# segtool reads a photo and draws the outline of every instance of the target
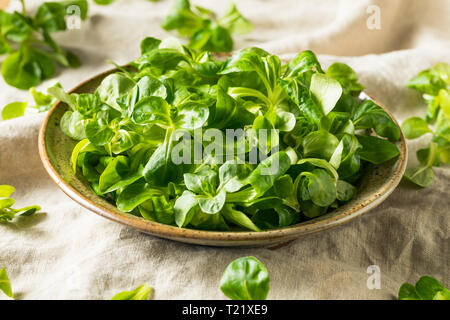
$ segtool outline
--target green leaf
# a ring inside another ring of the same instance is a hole
[[[433,135],[432,140],[433,142],[437,143],[438,146],[446,146],[450,145],[450,116],[445,115],[444,111],[442,108],[437,117],[437,119],[434,125],[435,131]]]
[[[135,123],[140,124],[148,124],[155,123],[161,125],[170,126],[171,124],[170,106],[168,104],[165,100],[159,97],[154,96],[150,96],[143,99],[138,102],[135,106],[132,114],[132,118]]]
[[[439,152],[440,161],[445,164],[449,164],[450,162],[450,146],[448,147],[442,148]]]
[[[408,283],[404,283],[400,288],[399,290],[398,297],[399,300],[421,300],[421,299],[418,294],[417,295],[416,289],[413,285]]]
[[[99,5],[108,5],[113,3],[114,2],[116,1],[114,0],[94,0],[95,3]]]
[[[17,209],[11,207],[15,204],[15,200],[9,197],[16,191],[14,187],[7,185],[0,185],[0,222],[8,221],[12,220],[16,216],[29,216],[33,214],[41,209],[41,207],[35,205]],[[1,283],[1,278],[0,281]]]
[[[341,86],[338,81],[335,80],[324,74],[317,73],[312,76],[310,90],[316,100],[320,106],[322,110],[324,115],[327,115],[335,106],[342,94],[342,90]]]
[[[60,125],[62,132],[71,138],[77,140],[82,140],[86,138],[85,129],[85,122],[84,118],[80,113],[76,111],[72,112],[73,111],[67,111],[61,119]]]
[[[135,86],[135,82],[129,78],[121,74],[115,73],[117,74],[112,74],[106,77],[99,86],[96,91],[101,100],[117,110],[122,111],[120,107],[117,103],[117,99],[118,99],[126,94]]]
[[[224,163],[219,169],[219,177],[221,185],[228,192],[235,192],[242,188],[246,184],[245,179],[249,174],[251,170],[248,165],[242,164],[235,160],[229,160]]]
[[[227,221],[236,225],[256,232],[261,231],[247,215],[240,211],[236,210],[235,211],[231,205],[225,205],[224,209],[223,209],[222,213],[224,217]]]
[[[300,202],[299,200],[301,210],[304,216],[311,219],[321,216],[327,213],[328,209],[328,207],[324,207],[316,205],[313,201],[309,200],[301,200]]]
[[[0,209],[5,209],[9,208],[14,205],[15,201],[14,199],[10,198],[0,198]]]
[[[294,114],[290,112],[286,112],[281,110],[277,110],[276,119],[274,125],[275,129],[278,129],[279,131],[288,132],[292,131],[294,129],[296,122],[296,118]]]
[[[437,293],[444,290],[445,288],[439,281],[432,277],[428,276],[424,276],[420,278],[416,284],[416,291],[419,296],[424,300],[433,300],[433,299]]]
[[[297,78],[303,75],[304,73],[313,72],[324,73],[317,58],[315,54],[311,50],[307,50],[300,53],[293,58],[289,63],[286,70],[285,75],[286,78]],[[304,84],[310,83],[309,82],[305,83]]]
[[[320,158],[328,160],[331,158],[336,148],[339,144],[339,140],[332,134],[324,130],[320,130],[309,133],[302,142],[303,148],[304,157],[310,158]]]
[[[398,295],[398,300],[450,300],[450,291],[442,285],[439,281],[434,278],[430,276],[422,276],[417,282],[415,286],[409,283],[405,283],[400,287]]]
[[[137,207],[146,201],[152,199],[152,197],[161,195],[161,191],[157,189],[151,187],[150,184],[137,182],[126,186],[123,190],[119,192],[116,202],[118,209],[124,212],[130,212]]]
[[[36,205],[32,205],[34,206],[30,206],[18,209],[14,209],[15,213],[15,215],[22,216],[30,216],[37,212],[41,210],[41,207]]]
[[[201,127],[205,124],[208,119],[209,115],[209,110],[207,106],[199,104],[192,103],[188,103],[179,108],[177,117],[174,123],[176,127],[185,129],[189,130],[193,130]]]
[[[337,192],[335,184],[332,178],[325,170],[321,169],[315,169],[310,172],[303,172],[299,175],[303,178],[300,183],[299,193],[302,200],[310,200],[316,205],[322,207],[326,207],[330,205],[335,201],[337,196]]]
[[[34,18],[34,24],[36,27],[44,29],[47,32],[52,32],[61,31],[66,29],[65,17],[66,13],[66,9],[64,5],[60,3],[54,2],[46,2],[40,5]]]
[[[141,41],[141,54],[148,53],[153,50],[158,48],[161,42],[161,40],[151,37],[147,37]]]
[[[198,201],[195,196],[195,194],[189,191],[184,191],[182,195],[177,199],[174,205],[175,223],[180,227],[184,227],[189,224],[193,216],[198,205]]]
[[[2,55],[8,53],[12,50],[10,44],[8,42],[0,32],[0,55]]]
[[[163,144],[158,147],[153,153],[145,166],[143,173],[146,181],[151,184],[155,186],[166,186],[170,182],[178,183],[182,179],[184,167],[180,165],[175,165],[171,160],[171,147],[168,139]]]
[[[55,99],[50,95],[42,92],[37,91],[35,88],[31,88],[30,91],[34,101],[36,105],[33,108],[37,109],[40,112],[44,112],[50,109],[53,104],[55,103]],[[61,86],[59,85],[61,84],[57,83],[53,86]]]
[[[140,179],[143,175],[142,174],[142,167],[135,171],[130,170],[129,160],[126,156],[119,155],[112,160],[107,166],[103,172],[100,176],[99,181],[99,191],[102,193],[106,193],[117,190],[119,188],[124,187],[133,183]]]
[[[148,300],[151,292],[153,290],[152,287],[151,287],[146,284],[144,284],[131,291],[125,291],[117,294],[110,300]]]
[[[285,152],[281,151],[263,160],[247,178],[248,183],[255,189],[258,195],[262,195],[273,186],[275,180],[284,175],[290,166],[291,162],[289,156]]]
[[[148,75],[147,75],[139,79],[139,80],[136,85],[139,89],[139,100],[144,99],[142,98],[153,96],[160,97],[164,99],[167,97],[167,89],[163,83],[164,82],[162,82],[156,78]]]
[[[49,94],[55,98],[65,103],[74,111],[76,110],[76,95],[72,94],[72,95],[67,94],[60,85],[56,85],[47,89],[48,94]]]
[[[215,194],[217,185],[217,173],[213,170],[205,169],[195,174],[191,173],[184,173],[184,181],[187,188],[192,191],[198,194],[211,195]]]
[[[313,123],[318,124],[324,115],[322,110],[317,104],[312,97],[310,92],[305,85],[294,79],[278,79],[279,84],[284,91],[294,104],[298,106],[298,107],[309,122]]]
[[[0,290],[4,292],[7,296],[13,298],[13,294],[10,281],[6,272],[5,268],[1,268],[3,269],[0,269]]]
[[[359,150],[359,154],[362,160],[368,161],[375,164],[380,164],[385,162],[398,156],[400,153],[398,149],[394,144],[387,140],[372,136],[367,136],[357,135],[357,138],[362,147],[363,148]]]
[[[438,94],[439,90],[445,88],[449,85],[450,73],[450,66],[446,63],[439,63],[429,69],[421,71],[416,77],[408,81],[409,82],[405,85],[409,88],[415,89],[426,93],[434,96]]]
[[[321,159],[313,158],[304,158],[299,160],[298,161],[295,165],[294,164],[291,168],[302,171],[309,171],[313,170],[307,170],[310,168],[303,168],[303,165],[306,164],[313,165],[311,166],[316,167],[324,169],[333,177],[334,182],[337,182],[339,175],[331,164],[325,160]],[[300,168],[296,168],[299,167],[300,165]]]
[[[2,110],[1,117],[2,115],[2,120],[7,120],[19,117],[24,115],[26,107],[27,107],[27,102],[14,102],[6,105]]]
[[[8,40],[13,41],[19,43],[25,41],[29,37],[31,32],[31,28],[27,21],[27,20],[24,16],[17,12],[11,13],[2,10],[0,13],[0,28],[2,36]]]
[[[200,51],[223,52],[228,52],[232,51],[233,47],[233,40],[229,31],[226,29],[218,25],[212,25],[205,28],[201,29],[196,32],[191,38],[189,43],[189,47]]]
[[[212,115],[214,116],[213,121],[209,120],[210,125],[220,129],[223,128],[232,117],[235,112],[236,108],[236,101],[232,97],[228,95],[227,90],[227,77],[223,76],[218,82],[216,107]]]
[[[434,179],[434,174],[433,169],[427,166],[418,166],[420,167],[410,168],[406,169],[404,177],[408,180],[412,182],[421,187],[427,187],[431,185],[433,183]]]
[[[11,196],[16,190],[15,188],[9,185],[0,185],[0,198],[7,198]]]
[[[226,190],[222,189],[214,196],[197,196],[196,198],[198,202],[200,209],[204,212],[210,214],[215,214],[221,211],[225,204],[226,198]]]
[[[56,68],[52,60],[48,55],[40,53],[41,52],[35,51],[33,52],[32,53],[33,57],[36,62],[41,70],[42,75],[41,76],[41,80],[49,79],[50,78],[55,74],[56,70]]]
[[[85,133],[87,138],[93,145],[98,146],[102,146],[107,144],[111,142],[115,134],[112,128],[105,124],[100,121],[92,120],[87,123],[85,129]]]
[[[75,174],[77,170],[77,164],[79,155],[83,149],[84,149],[91,144],[90,143],[88,139],[85,139],[79,142],[78,142],[74,149],[73,149],[71,158],[72,168],[74,172]]]
[[[444,115],[447,119],[450,118],[450,91],[449,89],[445,90],[446,89],[441,89],[437,97],[441,109]]]
[[[339,82],[342,88],[344,93],[347,94],[358,95],[365,87],[358,83],[358,77],[355,71],[349,66],[343,63],[335,63],[331,64],[326,73],[326,74]]]
[[[343,201],[345,202],[351,200],[356,193],[357,191],[355,187],[347,182],[342,180],[338,180],[336,188],[337,190],[337,198],[339,201]]]
[[[260,115],[255,118],[253,123],[252,128],[255,132],[256,137],[258,141],[258,146],[261,152],[268,154],[270,150],[278,145],[278,133],[272,134],[275,132],[275,128],[272,122],[265,116]],[[262,131],[263,135],[260,135]]]
[[[339,176],[343,179],[347,179],[357,174],[361,167],[359,151],[362,147],[358,140],[356,136],[352,134],[344,133],[341,140],[343,143],[343,150],[341,156],[341,161],[340,165],[338,169]]]
[[[373,128],[378,135],[385,137],[392,141],[398,141],[400,137],[400,130],[392,119],[381,107],[377,105],[371,100],[366,100],[360,104],[355,113],[353,117],[353,122],[355,126],[355,129],[366,129]]]
[[[200,210],[196,210],[190,222],[190,223],[194,228],[202,230],[210,230],[229,231],[230,229],[224,219],[222,213],[212,214],[207,214]]]
[[[162,71],[172,70],[176,68],[180,62],[188,60],[185,54],[178,51],[179,50],[168,48],[162,48],[161,47],[144,54],[139,58],[136,61],[139,67],[139,69],[143,69],[147,67],[151,67],[160,69]]]
[[[403,122],[401,129],[402,129],[404,134],[407,139],[415,139],[427,133],[428,133],[432,132],[429,127],[427,122],[423,119],[418,117],[411,117]]]
[[[153,211],[155,215],[157,221],[164,224],[168,224],[170,225],[174,224],[175,220],[173,208],[173,202],[167,199],[168,198],[164,195],[159,195],[161,196],[156,196],[152,198],[152,203]]]
[[[450,290],[446,289],[444,289],[444,290],[437,292],[433,298],[433,300],[450,300]]]
[[[274,207],[273,210],[260,210],[252,215],[252,220],[256,225],[262,229],[271,229],[288,226],[297,223],[300,219],[299,213],[287,206],[280,205]]]
[[[84,116],[91,118],[95,113],[97,118],[105,121],[106,122],[110,121],[112,118],[118,115],[117,111],[102,104],[99,98],[96,94],[72,94],[63,98],[69,101],[74,109]]]
[[[263,57],[267,57],[269,54],[265,51],[259,48],[252,47],[241,50],[236,53],[228,60],[224,69],[219,73],[223,74],[227,74],[237,72],[255,72],[262,78],[267,78]]]
[[[277,179],[274,183],[273,188],[276,195],[281,198],[287,198],[293,194],[294,190],[294,184],[292,179],[290,175],[284,175]]]
[[[269,275],[266,268],[257,258],[249,256],[251,257],[243,257],[235,260],[228,265],[223,275],[220,283],[220,287],[223,293],[232,300],[266,300],[269,289]]]
[[[38,62],[32,56],[31,50],[26,47],[22,47],[19,51],[14,52],[7,57],[2,63],[2,75],[6,83],[16,88],[25,90],[38,85],[43,77],[43,72]]]
[[[161,27],[166,30],[177,30],[180,36],[191,36],[199,29],[205,26],[205,22],[202,17],[201,17],[192,11],[190,4],[188,0],[176,0],[171,10],[168,15],[162,23]]]
[[[340,141],[330,158],[329,162],[334,168],[338,169],[341,163],[342,155],[344,148],[344,146],[343,141]]]
[[[244,17],[242,15],[238,10],[235,4],[233,2],[227,11],[224,16],[219,19],[218,23],[229,31],[234,34],[238,34],[243,35],[249,33],[253,30],[253,24],[248,20]]]

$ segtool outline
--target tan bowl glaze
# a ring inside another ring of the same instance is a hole
[[[62,133],[59,126],[60,121],[68,106],[58,101],[48,113],[40,131],[39,140],[40,157],[46,170],[57,185],[71,198],[86,208],[106,218],[123,224],[148,234],[159,237],[187,243],[212,246],[274,246],[304,236],[338,226],[351,220],[376,207],[390,195],[401,180],[406,167],[407,151],[405,140],[403,133],[397,145],[400,151],[399,157],[381,165],[375,166],[371,165],[367,167],[359,185],[357,195],[350,201],[344,205],[323,216],[291,226],[262,232],[234,231],[229,232],[196,230],[175,227],[150,221],[122,212],[106,200],[96,195],[84,181],[74,174],[71,165],[71,154],[76,142]],[[92,93],[106,76],[118,70],[110,70],[82,83],[70,91],[73,93]],[[392,118],[397,125],[399,125],[386,108],[377,102]],[[363,93],[363,97],[369,97]]]

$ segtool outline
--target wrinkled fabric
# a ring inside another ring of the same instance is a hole
[[[98,216],[69,199],[52,181],[42,167],[37,148],[38,131],[46,114],[29,114],[18,119],[0,122],[0,183],[16,186],[16,207],[34,204],[42,205],[42,214],[15,219],[12,223],[0,224],[0,267],[6,267],[17,299],[110,299],[115,293],[147,283],[155,288],[153,299],[225,299],[219,288],[220,277],[228,263],[238,257],[252,255],[261,260],[269,270],[271,279],[270,299],[395,299],[402,282],[416,282],[421,275],[430,274],[449,285],[450,173],[449,168],[436,168],[436,182],[428,189],[420,189],[403,181],[393,194],[378,207],[359,218],[342,226],[306,237],[277,248],[218,248],[190,245],[152,237]],[[441,61],[450,62],[449,30],[450,2],[445,0],[347,1],[321,0],[312,1],[284,0],[239,0],[238,9],[256,25],[253,33],[236,38],[236,47],[257,46],[288,58],[305,49],[314,50],[325,68],[335,61],[345,62],[355,69],[367,91],[390,109],[400,122],[411,116],[425,114],[425,106],[419,93],[405,87],[406,82],[421,70]],[[100,72],[111,68],[106,59],[122,64],[139,56],[139,41],[146,36],[163,37],[170,35],[159,27],[173,2],[165,0],[154,3],[143,0],[117,0],[114,5],[103,7],[91,5],[89,18],[79,30],[72,30],[55,35],[57,42],[74,50],[84,63],[80,69],[60,69],[56,77],[66,89]],[[27,93],[8,86],[0,79],[0,106],[26,98]],[[205,1],[192,2],[222,12],[226,9],[226,1]],[[415,161],[415,150],[427,142],[426,137],[408,143],[411,163]],[[380,289],[373,288],[372,270],[380,270]],[[31,12],[42,1],[26,1]],[[20,1],[12,1],[13,8]],[[377,25],[377,11],[381,19]]]

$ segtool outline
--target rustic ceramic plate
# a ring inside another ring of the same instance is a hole
[[[358,186],[358,193],[352,200],[335,210],[325,215],[309,221],[278,229],[260,232],[238,231],[229,232],[213,231],[205,231],[180,228],[145,220],[136,216],[122,212],[113,205],[95,194],[78,176],[73,173],[71,165],[71,154],[76,142],[64,135],[59,126],[61,118],[68,108],[66,104],[58,102],[49,112],[40,131],[39,142],[40,156],[46,170],[58,186],[71,198],[86,208],[102,216],[149,234],[159,237],[188,243],[213,246],[274,246],[310,234],[315,233],[338,226],[351,220],[374,208],[387,198],[399,183],[406,167],[407,152],[405,140],[403,134],[397,145],[400,151],[400,157],[378,166],[368,166]],[[77,93],[92,93],[106,76],[118,70],[111,70],[95,77],[77,86],[70,92]],[[378,103],[382,107],[392,116],[387,109]],[[363,98],[367,98],[367,95],[363,93]]]

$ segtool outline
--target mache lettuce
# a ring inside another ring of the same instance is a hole
[[[427,105],[426,118],[412,117],[404,121],[402,125],[402,129],[407,139],[416,139],[425,135],[432,136],[427,146],[417,151],[416,155],[420,165],[406,169],[405,178],[421,187],[428,187],[434,182],[434,173],[433,168],[442,165],[450,164],[450,65],[445,63],[439,63],[429,69],[424,70],[407,83],[407,87],[413,89],[417,90],[423,93],[423,98]]]
[[[66,103],[69,109],[62,118],[60,126],[64,133],[78,142],[73,151],[72,164],[75,171],[85,179],[95,193],[112,201],[121,210],[145,219],[179,227],[212,230],[227,230],[244,229],[255,231],[283,227],[323,215],[351,199],[357,192],[356,186],[366,163],[379,164],[397,157],[399,152],[394,143],[400,138],[400,130],[385,111],[371,100],[360,100],[359,94],[363,87],[357,83],[356,73],[348,66],[334,64],[325,72],[312,51],[301,52],[288,63],[283,63],[278,57],[258,48],[244,48],[227,59],[216,58],[210,51],[198,51],[171,39],[146,38],[141,43],[142,55],[128,67],[106,77],[93,94],[68,94],[58,87],[50,88],[49,93]],[[239,134],[220,144],[215,137],[225,137],[229,131]],[[202,157],[194,157],[198,149]]]

